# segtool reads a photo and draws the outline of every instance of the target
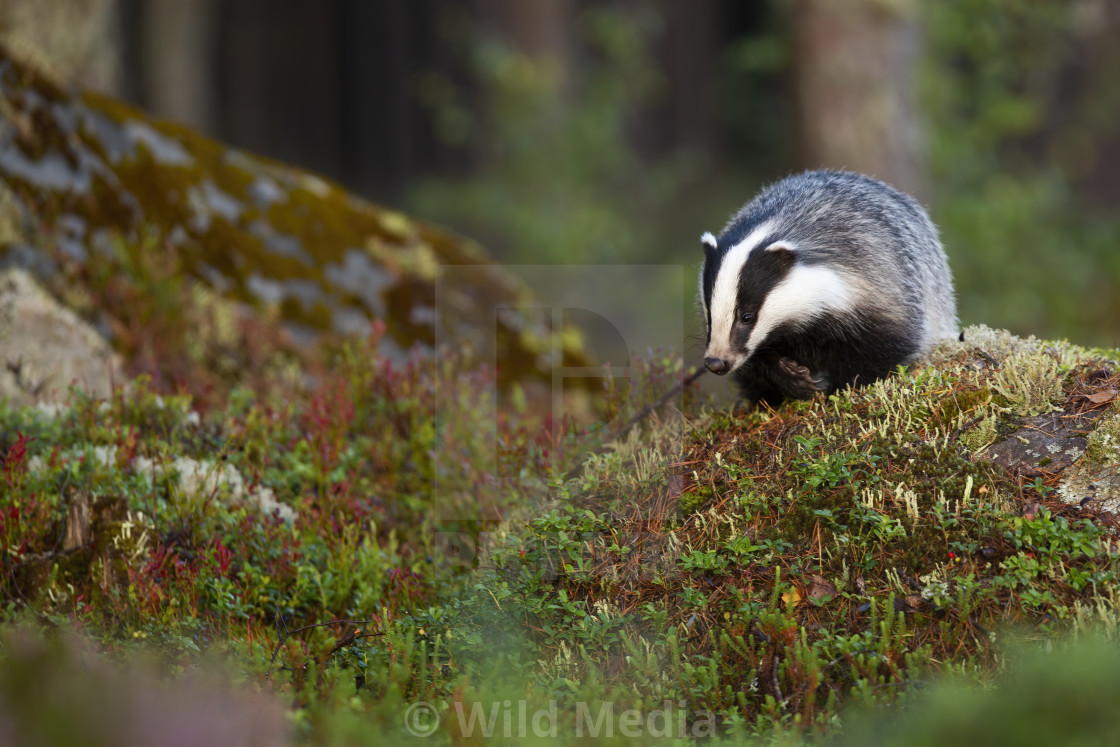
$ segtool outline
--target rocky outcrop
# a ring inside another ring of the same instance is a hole
[[[947,405],[960,410],[955,434],[976,460],[987,460],[1007,470],[1021,482],[1041,481],[1056,486],[1056,495],[1064,502],[1120,513],[1120,351],[1088,350],[1066,342],[1045,342],[1032,337],[1020,338],[1007,332],[978,325],[965,329],[965,344],[949,343],[931,357],[931,362],[938,367],[963,369],[978,377],[982,385],[964,395],[956,394]]]
[[[114,384],[121,385],[121,363],[106,340],[71,310],[63,306],[46,293],[23,270],[11,269],[0,273],[0,401],[7,399],[9,406],[16,407],[39,403],[59,403],[66,399],[70,385],[75,386],[98,398],[109,398]]]

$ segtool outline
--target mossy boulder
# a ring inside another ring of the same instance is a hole
[[[475,243],[362,199],[320,176],[220,144],[174,122],[157,120],[113,98],[95,93],[73,93],[0,46],[0,207],[9,206],[0,224],[0,256],[51,271],[51,259],[81,264],[95,255],[154,246],[175,250],[181,271],[234,299],[276,312],[289,328],[312,338],[322,332],[365,333],[374,318],[386,323],[385,352],[433,348],[438,339],[456,339],[460,350],[475,346],[499,368],[504,381],[535,378],[551,381],[553,362],[537,354],[542,347],[561,351],[565,365],[587,365],[578,336],[550,329],[548,320],[516,311],[533,305],[530,290],[496,265]],[[442,266],[474,266],[467,286],[436,296],[436,280]]]

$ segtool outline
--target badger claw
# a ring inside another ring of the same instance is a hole
[[[810,398],[814,393],[826,391],[829,385],[823,373],[815,375],[806,367],[789,358],[783,358],[778,359],[779,369],[791,379],[791,387],[801,398]]]

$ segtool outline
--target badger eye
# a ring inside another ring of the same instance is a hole
[[[740,318],[740,322],[744,324],[750,324],[754,319],[754,315],[750,312],[744,312]]]

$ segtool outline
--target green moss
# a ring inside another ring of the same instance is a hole
[[[380,359],[373,339],[332,359],[334,378],[304,394],[280,399],[243,387],[227,406],[190,419],[187,398],[161,399],[141,383],[106,406],[82,401],[51,426],[0,411],[0,433],[22,429],[40,466],[15,487],[22,508],[71,485],[122,498],[87,550],[67,560],[51,553],[59,538],[60,513],[50,502],[21,514],[21,536],[44,562],[21,569],[20,582],[35,574],[41,609],[51,620],[74,616],[114,658],[141,642],[179,667],[193,666],[198,649],[236,647],[229,664],[249,687],[284,691],[292,717],[332,719],[354,710],[363,730],[372,712],[399,719],[400,703],[384,704],[394,691],[405,701],[490,697],[504,688],[556,698],[561,715],[596,697],[650,706],[670,698],[771,735],[783,701],[813,729],[830,730],[840,712],[865,698],[882,707],[907,707],[899,694],[938,671],[967,671],[989,680],[1002,666],[1001,643],[1016,626],[1045,641],[1080,633],[1091,616],[1117,617],[1109,591],[1120,577],[1111,523],[1073,506],[1051,514],[1047,483],[1025,484],[961,447],[954,430],[992,405],[973,393],[989,387],[994,371],[928,372],[770,413],[686,407],[674,419],[652,417],[636,432],[563,478],[571,456],[591,436],[544,425],[509,410],[494,424],[503,455],[495,465],[492,440],[478,438],[477,420],[431,417],[436,392],[454,397],[479,418],[491,417],[484,381],[449,358],[432,367],[396,367]],[[219,460],[266,487],[299,514],[291,524],[273,522],[224,501],[222,489],[184,501],[172,474],[154,478],[137,467],[138,457]],[[623,420],[678,378],[680,365],[640,363],[618,416]],[[272,659],[278,629],[295,631],[343,615],[374,635],[337,649],[350,625],[296,632]],[[114,458],[77,457],[73,441],[115,445]],[[1023,516],[1018,496],[1047,505]],[[0,574],[13,606],[21,604],[8,575]],[[141,528],[120,508],[152,515]],[[437,567],[458,558],[470,569]],[[441,544],[450,536],[465,558]],[[950,405],[945,386],[963,391]],[[308,725],[312,741],[327,727]],[[451,526],[431,517],[459,516]]]
[[[970,413],[979,407],[991,401],[992,393],[988,386],[973,390],[956,390],[939,403],[936,410],[941,419],[945,422],[955,422],[959,416]]]
[[[689,516],[695,513],[706,503],[710,500],[713,494],[712,489],[706,486],[698,487],[694,492],[686,493],[681,496],[680,503],[681,512],[685,516]]]

